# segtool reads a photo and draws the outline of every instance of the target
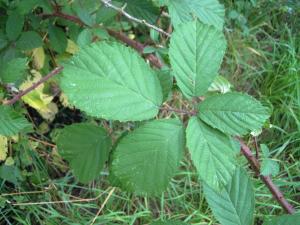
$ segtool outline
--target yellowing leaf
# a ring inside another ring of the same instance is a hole
[[[61,93],[59,99],[61,103],[64,107],[73,108],[75,107],[73,106],[69,103],[68,98],[64,93]]]
[[[11,166],[15,164],[13,163],[15,163],[13,158],[12,157],[8,157],[5,162],[6,167],[7,166]]]
[[[58,108],[56,104],[52,102],[48,104],[47,107],[47,111],[41,111],[39,112],[43,118],[49,121],[53,121],[55,117],[55,116],[58,112]]]
[[[42,84],[34,90],[22,97],[22,100],[33,108],[37,110],[44,119],[49,120],[53,120],[55,115],[58,111],[57,107],[52,101],[54,97],[45,93],[44,92],[44,84]],[[37,72],[33,72],[33,76],[34,76],[32,80],[29,79],[23,83],[20,87],[21,91],[31,86],[35,83],[42,78],[41,74]]]
[[[68,38],[67,49],[66,47],[66,52],[70,54],[75,54],[79,49],[79,48],[75,42],[69,39]]]
[[[36,68],[38,70],[42,69],[44,66],[45,58],[45,54],[44,49],[43,47],[39,47],[39,48],[34,49],[32,54],[33,58],[33,62],[34,68]]]
[[[1,136],[0,134],[0,161],[4,161],[6,159],[8,150],[8,141],[6,137],[5,136]]]

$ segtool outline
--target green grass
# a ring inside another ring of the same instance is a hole
[[[267,1],[258,1],[260,5],[252,10],[248,10],[248,20],[249,32],[246,36],[240,31],[234,30],[226,32],[229,42],[229,51],[223,73],[234,83],[238,90],[246,91],[260,99],[267,106],[271,109],[272,113],[270,120],[271,128],[264,130],[259,139],[260,143],[265,143],[270,147],[273,159],[279,162],[280,166],[280,174],[274,178],[275,182],[283,192],[285,196],[295,207],[299,209],[299,201],[300,197],[299,186],[299,182],[300,166],[299,162],[300,150],[300,128],[299,124],[300,118],[300,38],[298,33],[300,21],[300,9],[298,1],[287,1],[284,5],[282,1],[271,3]],[[265,186],[256,180],[255,182],[256,202],[256,211],[258,220],[263,218],[263,215],[274,215],[284,213],[278,205],[272,198]]]
[[[226,34],[228,41],[228,50],[226,59],[223,67],[222,74],[229,78],[236,88],[254,95],[272,109],[273,113],[270,121],[272,128],[263,132],[259,139],[260,143],[265,143],[270,147],[273,158],[280,163],[280,173],[274,179],[287,198],[296,208],[300,210],[300,184],[299,180],[300,168],[299,158],[300,154],[300,41],[299,33],[300,19],[300,12],[296,1],[257,1],[257,6],[251,5],[250,1],[234,1],[226,0],[227,13],[234,9],[240,16],[227,22]],[[77,183],[71,173],[66,171],[66,166],[53,152],[51,147],[41,143],[36,146],[24,141],[23,146],[15,146],[21,154],[27,153],[30,160],[28,180],[16,188],[6,183],[0,183],[0,187],[3,194],[16,192],[43,191],[39,193],[11,195],[2,195],[0,199],[0,205],[5,205],[0,211],[0,224],[90,224],[111,190],[107,177],[107,172],[98,180],[85,187]],[[184,221],[190,224],[217,224],[205,200],[194,169],[189,160],[185,159],[181,164],[181,169],[173,180],[167,191],[161,197],[153,198],[145,198],[125,193],[118,189],[112,193],[95,224],[147,224],[156,219],[176,219]],[[261,224],[266,215],[271,216],[285,213],[273,199],[267,188],[257,179],[253,178],[256,197],[256,224]],[[22,203],[29,203],[25,206],[14,206],[6,201]],[[248,167],[246,160],[241,157],[243,164]],[[288,11],[289,7],[294,7],[291,15]],[[86,201],[91,198],[98,198],[92,201]],[[71,202],[80,198],[80,202]],[[253,175],[249,169],[249,174]]]

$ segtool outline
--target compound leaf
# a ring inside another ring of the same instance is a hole
[[[192,160],[198,172],[200,179],[205,182],[211,187],[216,190],[220,190],[223,186],[227,184],[231,177],[234,172],[235,168],[234,156],[236,151],[230,138],[223,134],[217,130],[210,127],[201,121],[196,117],[192,117],[189,121],[186,133],[187,137],[187,146],[190,152]]]
[[[226,41],[222,32],[214,28],[214,27],[203,24],[198,21],[194,21],[183,24],[176,29],[171,38],[170,49],[170,59],[173,70],[173,73],[177,81],[179,87],[186,97],[190,98],[205,94],[217,75],[226,49]]]
[[[159,194],[165,190],[178,167],[183,154],[184,144],[184,134],[183,127],[180,121],[176,119],[165,119],[163,120],[157,120],[146,123],[121,139],[114,153],[111,169],[123,188],[131,192],[134,192],[138,194],[143,194],[155,195]]]
[[[205,122],[211,126],[218,129],[223,132],[232,135],[243,135],[248,133],[254,130],[259,130],[263,126],[264,122],[268,119],[269,115],[265,107],[263,107],[259,101],[248,95],[240,93],[235,92],[232,92],[221,95],[215,95],[207,98],[204,102],[200,104],[199,111],[199,117]]]
[[[214,215],[219,222],[223,225],[253,225],[254,201],[254,193],[252,183],[245,170],[241,168],[237,168],[231,180],[221,192],[217,192],[212,189],[206,185],[204,185],[204,193],[207,201]]]
[[[70,166],[73,170],[75,175],[81,182],[86,183],[96,178],[100,173],[103,168],[104,164],[108,160],[109,151],[111,147],[111,139],[103,128],[92,124],[74,124],[66,127],[61,131],[56,142],[58,150],[60,155],[69,162]]]
[[[147,21],[151,23],[155,23],[159,15],[159,11],[158,7],[155,6],[151,0],[142,0],[144,1],[138,0],[125,0],[127,1],[121,0],[115,0],[115,2],[122,3],[120,4],[126,5],[125,11],[137,18],[141,19],[145,19]]]
[[[90,115],[110,120],[131,121],[145,120],[153,117],[158,113],[159,107],[162,101],[162,92],[159,81],[155,73],[134,50],[117,43],[113,43],[109,44],[104,42],[99,43],[95,43],[80,50],[69,63],[65,65],[64,74],[61,80],[61,86],[68,98],[69,102]]]

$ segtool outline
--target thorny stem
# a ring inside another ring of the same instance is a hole
[[[238,139],[241,145],[241,152],[247,159],[250,164],[253,171],[258,175],[268,188],[277,202],[278,202],[287,213],[292,214],[296,211],[295,210],[292,205],[287,202],[282,193],[278,188],[273,182],[270,176],[266,176],[260,175],[260,168],[259,161],[253,155],[249,147],[239,138]],[[112,36],[121,41],[134,48],[141,54],[143,53],[144,46],[140,43],[136,41],[132,40],[122,33],[107,29],[108,33]],[[70,15],[64,14],[60,12],[55,12],[52,14],[46,14],[40,15],[44,18],[55,17],[59,17],[76,23],[81,26],[88,26],[77,17]],[[161,69],[163,64],[161,62],[159,58],[151,54],[146,57],[155,68]],[[24,95],[17,97],[17,96],[8,103],[12,104]],[[124,10],[121,9],[120,13],[121,13],[129,19],[134,17],[130,16],[128,17],[129,14],[127,13],[124,15]],[[108,1],[102,0],[106,5],[110,4]],[[188,112],[193,115],[195,112]],[[146,25],[143,21],[138,21]],[[171,36],[168,32],[166,36]],[[150,28],[154,29],[151,25]],[[34,87],[30,90],[32,90],[36,87]],[[57,75],[60,71],[56,73]],[[54,73],[53,76],[56,74]]]
[[[121,8],[119,8],[116,6],[110,3],[112,1],[108,0],[101,0],[101,1],[106,7],[111,8],[122,14],[124,16],[130,20],[140,24],[143,24],[151,29],[155,30],[160,33],[168,37],[172,36],[171,35],[160,28],[153,25],[144,20],[139,19],[134,17],[125,11],[125,9],[126,5]]]
[[[260,178],[268,188],[277,202],[278,202],[287,213],[291,214],[295,213],[295,210],[293,206],[287,202],[282,193],[278,188],[273,182],[270,176],[265,176],[260,174],[260,167],[259,162],[256,158],[252,153],[249,147],[239,138],[237,138],[239,141],[241,145],[241,151],[243,154],[247,159],[256,175],[260,177]]]
[[[110,35],[135,49],[136,50],[141,54],[143,55],[144,45],[139,42],[136,41],[129,38],[124,34],[120,32],[115,31],[110,29],[106,29],[109,34]],[[161,69],[163,66],[162,62],[153,54],[147,54],[145,57],[150,63],[153,66],[159,69]]]
[[[45,76],[28,88],[22,91],[21,91],[11,99],[7,101],[3,102],[3,105],[13,105],[15,103],[25,95],[27,94],[36,88],[40,85],[42,84],[54,76],[60,73],[63,69],[63,68],[64,67],[60,66],[51,71],[50,73]]]
[[[135,49],[141,54],[143,55],[144,45],[139,42],[136,41],[129,38],[124,34],[110,29],[106,29],[109,34],[110,35]],[[40,14],[41,17],[45,19],[53,17],[56,17],[64,19],[70,21],[79,25],[89,27],[88,25],[83,22],[80,18],[57,11],[51,14]],[[163,67],[163,65],[159,59],[155,56],[152,54],[147,54],[145,57],[152,65],[159,69]]]

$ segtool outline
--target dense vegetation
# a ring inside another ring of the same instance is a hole
[[[300,138],[300,3],[296,0],[283,1],[261,0],[242,1],[192,0],[116,0],[112,1],[72,0],[0,0],[0,127],[0,224],[179,224],[233,224],[298,225],[300,220],[299,210]]]

